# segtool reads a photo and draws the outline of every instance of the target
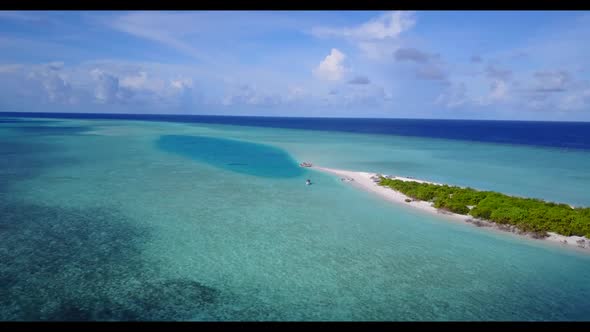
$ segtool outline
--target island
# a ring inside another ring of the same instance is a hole
[[[548,202],[541,199],[510,196],[495,191],[482,191],[467,187],[453,186],[406,177],[384,175],[373,173],[351,171],[312,166],[315,169],[350,179],[351,184],[365,190],[378,194],[384,198],[397,203],[402,203],[429,212],[453,218],[467,222],[479,227],[492,227],[499,230],[507,231],[535,239],[545,239],[563,244],[571,245],[590,252],[590,208],[584,207],[574,207],[567,204]]]

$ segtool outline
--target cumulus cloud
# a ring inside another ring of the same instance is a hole
[[[29,79],[39,82],[46,93],[49,101],[58,103],[69,104],[74,104],[77,100],[73,93],[73,89],[66,75],[61,70],[63,67],[63,62],[54,62],[42,65],[31,70],[28,76]]]
[[[346,69],[343,64],[346,57],[344,54],[337,49],[333,48],[328,56],[326,56],[324,60],[313,70],[313,74],[318,78],[324,80],[334,81],[338,81],[342,79],[346,71]]]
[[[165,112],[174,108],[176,112],[181,111],[175,107],[184,107],[188,109],[196,103],[206,102],[206,99],[219,102],[220,98],[217,94],[223,86],[222,82],[210,82],[209,86],[215,85],[214,89],[208,97],[194,89],[195,83],[190,75],[194,75],[190,67],[176,66],[153,63],[134,63],[110,61],[84,63],[72,66],[68,66],[61,62],[55,62],[38,65],[8,65],[0,67],[4,73],[0,74],[3,94],[20,94],[31,98],[36,102],[46,102],[65,105],[74,103],[89,107],[104,105],[114,106],[118,111],[122,107],[141,106],[146,112],[161,111]],[[225,100],[225,104],[276,105],[283,101],[277,94],[268,93],[266,89],[246,86],[239,89],[234,89]],[[304,95],[295,89],[290,96],[294,99],[303,99]]]
[[[364,76],[357,76],[347,82],[350,84],[365,85],[370,84],[370,81],[368,77]]]
[[[401,33],[413,27],[415,23],[414,13],[403,11],[392,11],[383,14],[360,25],[353,27],[329,28],[331,27],[317,27],[311,30],[315,36],[322,37],[343,37],[361,40],[379,40],[398,37]]]
[[[73,101],[71,94],[72,89],[70,84],[61,76],[57,75],[47,75],[42,81],[43,86],[48,94],[50,101],[65,101],[69,102]]]
[[[511,70],[490,65],[482,72],[480,77],[471,77],[474,86],[470,88],[471,94],[467,94],[467,86],[463,84],[453,84],[437,97],[436,103],[451,108],[462,106],[481,107],[496,105],[502,105],[502,107],[515,107],[532,111],[578,111],[590,109],[590,85],[587,81],[577,80],[569,71],[561,70],[544,70],[536,71],[527,76],[515,76]]]
[[[120,89],[120,85],[119,78],[115,76],[105,72],[99,69],[95,69],[90,72],[96,83],[94,91],[94,96],[97,102],[102,103],[110,103],[114,102],[119,101],[123,98],[125,94]]]
[[[127,103],[130,102],[143,103],[174,104],[180,102],[180,97],[184,96],[193,89],[193,82],[192,78],[181,76],[177,76],[174,78],[168,78],[151,73],[148,69],[142,67],[134,68],[119,68],[115,66],[101,66],[106,68],[106,70],[96,68],[90,72],[96,84],[94,93],[96,100],[102,103],[113,102]]]

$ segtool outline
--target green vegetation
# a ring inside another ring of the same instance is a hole
[[[590,208],[573,208],[566,204],[560,204],[548,202],[538,199],[514,197],[491,191],[478,191],[471,188],[464,188],[453,186],[403,181],[381,177],[380,185],[389,187],[405,194],[413,199],[433,202],[436,208],[491,221],[499,224],[516,226],[520,230],[546,236],[546,232],[553,232],[567,236],[575,235],[590,237]]]

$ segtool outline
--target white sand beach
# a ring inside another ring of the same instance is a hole
[[[429,202],[412,200],[407,196],[402,193],[390,188],[379,186],[376,181],[380,175],[376,173],[354,171],[335,169],[316,166],[310,168],[339,176],[341,180],[361,189],[378,195],[384,199],[399,204],[407,205],[425,212],[437,215],[446,218],[450,220],[466,222],[478,227],[487,227],[495,230],[511,232],[527,238],[533,238],[531,234],[518,232],[515,227],[500,225],[484,220],[479,219],[468,215],[462,215],[437,209]],[[548,232],[549,236],[543,239],[552,243],[575,248],[590,253],[590,239],[578,236],[565,236],[550,232]],[[404,181],[412,181],[421,183],[442,184],[412,178],[387,175],[391,178]],[[409,203],[405,200],[411,200]]]

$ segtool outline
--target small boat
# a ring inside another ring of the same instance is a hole
[[[303,162],[299,164],[301,168],[302,167],[312,167],[312,164],[307,162]]]
[[[307,180],[306,181],[306,185],[311,185],[311,181],[309,179]]]

